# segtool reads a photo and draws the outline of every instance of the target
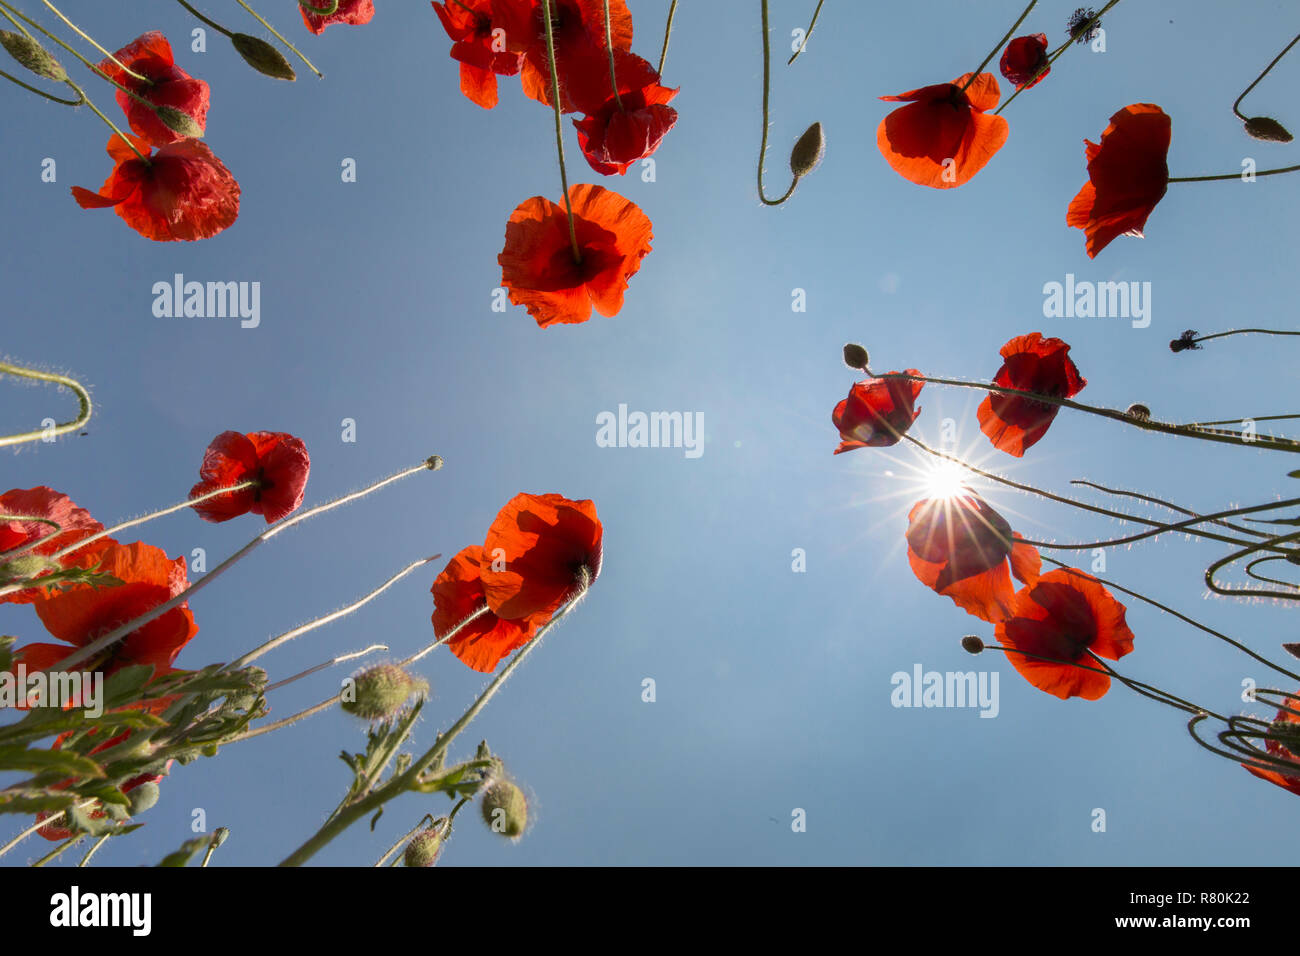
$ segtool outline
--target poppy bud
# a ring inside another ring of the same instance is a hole
[[[1136,420],[1143,421],[1149,421],[1151,416],[1150,408],[1142,404],[1136,403],[1129,406],[1126,412],[1127,416]]]
[[[246,63],[262,74],[273,78],[291,81],[296,80],[296,74],[288,60],[271,44],[257,37],[242,33],[236,33],[231,36],[232,45]]]
[[[187,138],[202,138],[204,134],[204,128],[187,113],[174,107],[163,105],[153,107],[155,113],[159,120],[169,129]]]
[[[0,43],[17,62],[32,72],[56,82],[64,82],[69,76],[57,60],[35,40],[21,33],[0,30]]]
[[[825,150],[825,140],[820,122],[815,122],[806,130],[793,147],[790,158],[790,168],[795,178],[801,178],[814,170],[821,161]]]
[[[430,867],[434,866],[443,847],[443,835],[441,827],[435,825],[418,833],[407,845],[404,852],[404,865],[408,867]]]
[[[1276,719],[1270,726],[1270,733],[1274,735],[1274,740],[1294,755],[1300,755],[1300,723],[1286,719]],[[1288,706],[1294,707],[1294,702],[1288,702]]]
[[[160,795],[160,789],[157,782],[147,781],[134,788],[127,795],[129,802],[129,810],[132,817],[151,808],[158,802]]]
[[[443,465],[443,459],[437,455],[433,455],[424,461],[427,468],[434,471],[439,470]]]
[[[975,635],[966,635],[961,640],[961,645],[964,650],[971,654],[976,654],[980,653],[984,650],[985,646],[981,638]]]
[[[856,370],[865,371],[869,364],[869,354],[865,348],[855,343],[847,343],[843,349],[843,360],[847,367]]]
[[[342,709],[346,712],[370,721],[388,719],[399,711],[413,693],[428,691],[427,682],[411,676],[399,666],[386,664],[373,667],[363,671],[353,678],[352,695],[341,702]]]
[[[1287,143],[1292,141],[1293,137],[1284,126],[1272,118],[1260,116],[1247,119],[1244,125],[1245,132],[1254,139],[1263,141]]]
[[[526,829],[528,808],[525,796],[519,787],[507,779],[500,779],[493,783],[484,791],[481,803],[481,808],[483,819],[493,831],[511,838],[518,838]]]
[[[0,586],[33,580],[43,573],[59,569],[59,565],[43,556],[35,554],[24,554],[0,565]]]
[[[224,826],[216,829],[210,841],[210,845],[214,849],[218,848],[226,842],[230,832],[229,828]]]

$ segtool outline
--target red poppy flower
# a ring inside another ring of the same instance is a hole
[[[449,56],[460,62],[460,89],[465,96],[479,106],[490,109],[498,102],[497,75],[515,75],[519,73],[522,61],[522,47],[512,45],[506,23],[511,22],[497,11],[503,11],[503,0],[452,0],[452,2],[433,2],[432,6],[449,36],[454,42]]]
[[[1077,570],[1051,570],[1017,593],[1012,616],[996,625],[997,640],[1015,650],[1007,654],[1012,664],[1033,686],[1064,699],[1075,696],[1094,701],[1109,691],[1110,676],[1056,661],[1077,662],[1090,668],[1099,666],[1090,655],[1116,660],[1133,650],[1134,635],[1125,622],[1126,609],[1099,582]]]
[[[1048,42],[1045,34],[1028,35],[1015,38],[1009,43],[1000,60],[1000,71],[1003,77],[1020,89],[1032,88],[1050,73],[1047,54]]]
[[[924,499],[911,508],[906,536],[909,562],[916,577],[937,593],[948,597],[958,606],[980,619],[995,623],[1010,615],[1015,593],[1010,574],[1027,584],[1037,580],[1042,562],[1035,548],[1019,542],[1020,536],[1012,532],[1007,521],[983,499],[972,493],[948,498]]]
[[[446,645],[463,663],[480,672],[492,672],[503,658],[532,639],[538,628],[550,617],[550,611],[543,611],[520,620],[506,620],[489,611],[481,614],[459,631]],[[486,596],[480,574],[485,561],[482,546],[466,547],[453,558],[432,584],[435,608],[432,618],[435,635],[442,638],[473,613],[486,606]]]
[[[1300,795],[1300,753],[1290,748],[1277,739],[1267,739],[1265,743],[1265,748],[1269,756],[1279,760],[1290,761],[1296,765],[1297,769],[1296,773],[1285,773],[1279,770],[1258,768],[1242,763],[1243,767],[1256,776],[1269,781],[1295,794]],[[1274,722],[1275,731],[1278,721],[1287,724],[1300,724],[1300,716],[1285,709],[1279,709]],[[1284,705],[1292,710],[1300,710],[1300,694],[1288,698]]]
[[[99,570],[124,582],[107,588],[80,583],[33,601],[35,611],[52,637],[79,648],[180,594],[188,585],[185,558],[169,559],[161,549],[141,542],[128,545],[113,544],[103,552]],[[199,631],[187,606],[182,603],[130,633],[82,667],[110,674],[128,664],[149,664],[159,669],[169,667],[181,650]],[[24,663],[29,672],[49,669],[73,652],[71,647],[56,644],[38,643],[23,646],[15,651],[13,664]]]
[[[636,205],[614,192],[593,184],[572,185],[569,194],[575,220],[574,227],[582,259],[581,263],[574,262],[565,207],[536,196],[514,209],[506,228],[505,245],[497,260],[503,269],[502,284],[510,290],[510,302],[525,306],[540,326],[580,323],[590,318],[592,308],[606,317],[619,313],[629,278],[638,271],[641,259],[651,250],[652,223]]]
[[[950,83],[937,84],[880,99],[909,103],[888,114],[880,123],[877,132],[877,147],[893,169],[911,182],[935,188],[952,188],[963,184],[975,176],[1007,140],[1008,125],[1005,119],[985,112],[997,105],[1000,93],[996,77],[989,73],[980,73],[963,93],[962,88],[972,74],[966,74]]]
[[[206,450],[200,469],[201,481],[191,489],[190,498],[197,497],[223,487],[254,480],[255,486],[215,497],[193,507],[204,520],[215,523],[223,522],[250,512],[263,515],[269,525],[298,509],[303,499],[310,468],[310,458],[303,442],[290,434],[275,432],[257,432],[245,434],[227,430],[215,437]]]
[[[588,584],[597,578],[601,562],[603,529],[591,500],[572,501],[557,494],[518,494],[497,514],[483,546],[480,576],[488,605],[499,618],[516,621],[541,613],[550,615],[573,594],[585,577]]]
[[[103,526],[66,496],[47,487],[42,486],[25,490],[13,489],[0,496],[0,515],[26,515],[57,522],[59,530],[38,522],[0,519],[0,554],[42,539],[41,543],[23,552],[22,556],[31,555],[49,556],[103,530]],[[103,537],[59,559],[57,564],[64,568],[92,568],[104,550],[116,543],[111,537]],[[41,588],[29,588],[0,596],[0,603],[30,603],[43,592]],[[0,556],[0,588],[6,581],[5,559]]]
[[[312,33],[318,35],[322,33],[327,26],[335,24],[362,25],[370,22],[374,14],[373,0],[339,0],[336,10],[332,13],[324,15],[310,12],[300,4],[300,10],[305,24]],[[332,0],[308,0],[311,6],[320,9],[328,9]]]
[[[999,351],[1005,360],[994,379],[995,385],[1061,398],[1071,398],[1088,384],[1067,354],[1071,347],[1059,338],[1045,338],[1037,332],[1011,339]],[[1057,414],[1060,406],[1041,402],[1031,398],[1002,393],[991,393],[980,405],[977,413],[981,429],[998,449],[1018,457],[1043,437]]]
[[[99,66],[110,78],[156,106],[174,108],[188,115],[200,129],[204,128],[209,107],[209,85],[204,81],[193,77],[175,65],[170,45],[161,32],[153,31],[144,34],[115,53],[115,57],[130,73],[120,67],[111,59],[104,60]],[[152,109],[118,89],[116,96],[132,130],[151,145],[161,147],[185,138],[162,122]],[[147,78],[141,81],[131,73]]]
[[[833,423],[839,431],[842,441],[833,454],[864,447],[882,447],[895,445],[919,415],[920,409],[913,406],[923,386],[924,382],[901,379],[869,378],[852,386],[847,398],[836,405],[832,415]],[[905,375],[919,375],[916,369],[907,369]]]
[[[653,154],[677,118],[676,110],[666,105],[679,90],[661,86],[659,73],[646,60],[632,53],[620,52],[615,54],[615,74],[618,80],[619,100],[615,100],[610,83],[607,56],[602,52],[597,58],[606,64],[602,74],[599,63],[578,71],[570,92],[572,99],[586,115],[580,120],[574,120],[580,147],[592,168],[603,175],[624,174],[632,164]]]
[[[1167,155],[1171,140],[1171,119],[1155,104],[1131,104],[1113,115],[1098,144],[1085,140],[1089,180],[1069,204],[1066,225],[1085,230],[1087,255],[1094,257],[1119,235],[1142,237],[1147,219],[1167,190],[1168,178]]]
[[[551,17],[562,112],[574,112],[582,108],[573,101],[570,91],[599,82],[597,73],[603,72],[605,83],[609,83],[603,0],[550,0]],[[506,28],[509,34],[526,37],[521,74],[521,86],[526,96],[551,107],[551,84],[543,9],[538,2],[519,6],[514,20],[518,25]],[[609,0],[611,45],[616,53],[630,50],[633,34],[632,18],[624,0]],[[603,68],[598,62],[604,57]]]
[[[197,240],[216,235],[234,223],[238,216],[240,187],[228,170],[202,140],[185,139],[163,147],[151,156],[149,144],[137,139],[136,146],[148,160],[141,160],[116,136],[109,141],[107,150],[117,165],[98,193],[74,185],[71,192],[82,209],[114,207],[117,215],[142,236],[156,241]]]

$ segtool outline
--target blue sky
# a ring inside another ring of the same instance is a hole
[[[1294,10],[1282,2],[1121,4],[1106,18],[1107,51],[1074,48],[1006,111],[1011,137],[986,168],[960,190],[926,190],[893,174],[874,146],[885,96],[971,71],[1019,12],[1020,4],[828,4],[803,56],[786,68],[791,35],[815,4],[774,2],[770,194],[785,191],[788,148],[814,119],[827,130],[826,160],[782,208],[762,207],[755,191],[762,70],[758,3],[682,3],[664,73],[681,117],[656,155],[656,181],[591,174],[565,121],[570,182],[601,182],[640,205],[656,236],[618,316],[543,330],[520,308],[491,311],[506,218],[527,197],[560,198],[551,114],[503,78],[500,106],[485,112],[460,96],[448,42],[431,9],[382,1],[372,24],[307,36],[294,12],[263,9],[327,74],[286,85],[255,75],[211,33],[206,54],[181,46],[192,24],[177,4],[121,15],[65,10],[113,49],[153,27],[172,38],[179,64],[213,86],[206,140],[243,187],[238,224],[203,243],[148,243],[109,212],[78,209],[68,187],[98,187],[110,169],[95,116],[8,92],[3,130],[5,355],[90,382],[97,408],[88,433],[2,456],[0,487],[54,486],[107,523],[179,500],[194,482],[204,446],[223,429],[292,431],[313,455],[307,502],[321,502],[438,452],[447,464],[277,538],[192,602],[200,631],[177,665],[229,660],[268,637],[355,598],[413,559],[480,543],[496,511],[519,490],[594,499],[605,528],[605,565],[587,603],[551,635],[461,739],[460,758],[485,737],[533,798],[533,827],[514,845],[463,816],[441,864],[1273,864],[1300,851],[1293,796],[1194,746],[1178,714],[1116,687],[1099,702],[1061,701],[1030,686],[998,655],[967,656],[959,637],[993,630],[917,583],[905,561],[906,510],[922,493],[906,448],[836,455],[830,412],[855,379],[838,358],[844,341],[866,344],[877,367],[987,380],[1007,339],[1032,331],[1065,338],[1088,385],[1079,400],[1187,421],[1292,412],[1296,365],[1287,340],[1235,337],[1175,357],[1165,344],[1182,330],[1291,325],[1298,178],[1171,185],[1140,239],[1120,238],[1091,261],[1064,210],[1086,178],[1083,148],[1126,103],[1156,102],[1172,117],[1171,176],[1294,164],[1295,147],[1248,140],[1228,106],[1295,32]],[[152,863],[189,837],[193,809],[233,832],[211,865],[274,864],[317,828],[349,782],[338,751],[364,747],[363,727],[333,711],[172,772],[142,831],[104,846],[100,864]],[[1066,494],[1074,477],[1155,494],[1204,511],[1295,493],[1288,455],[1154,436],[1088,416],[1064,414],[1022,461],[992,451],[974,419],[980,392],[926,386],[915,434],[936,444],[944,417],[957,421],[960,447],[1020,480]],[[1200,573],[1220,550],[1173,536],[1107,552],[1106,574],[1271,654],[1296,635],[1290,607],[1207,599]],[[1136,642],[1120,671],[1227,712],[1242,711],[1242,679],[1276,687],[1260,667],[1136,601],[1125,600]],[[352,616],[263,659],[274,680],[375,641],[402,657],[431,640],[429,585],[440,562]],[[261,323],[154,317],[152,286],[180,272],[188,279],[261,282]],[[1066,278],[1152,283],[1152,323],[1043,317],[1043,285]],[[891,674],[924,670],[999,672],[1000,713],[891,707]],[[619,407],[703,413],[705,451],[597,447],[596,417]],[[1022,534],[1066,542],[1114,537],[1136,528],[976,483]],[[204,547],[212,564],[261,530],[255,516],[214,526],[184,513],[140,529],[173,556]],[[421,662],[434,694],[416,734],[424,747],[472,701],[487,680],[442,652]],[[316,857],[319,864],[366,864],[446,798],[406,797],[391,805],[373,835],[358,825]],[[4,427],[13,431],[75,407],[70,396],[4,381]],[[1300,59],[1285,59],[1243,107],[1290,125]],[[273,693],[274,715],[287,715],[336,691],[347,664]],[[656,62],[668,3],[632,1],[636,52]],[[1060,39],[1074,3],[1041,2],[1020,30]],[[39,641],[42,629],[29,607],[0,607],[0,632]],[[5,862],[33,859],[49,847],[33,839]],[[57,160],[57,183],[40,182],[43,158]],[[343,159],[356,159],[357,182],[340,182]],[[791,832],[793,809],[806,810],[807,832]],[[1107,832],[1092,832],[1093,808],[1106,810]],[[655,679],[657,701],[642,702],[643,679]],[[793,289],[806,291],[806,312],[791,311]]]

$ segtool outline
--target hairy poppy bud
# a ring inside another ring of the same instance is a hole
[[[790,168],[795,178],[801,178],[814,170],[821,161],[825,150],[825,140],[820,122],[815,122],[806,130],[793,147],[790,158]]]
[[[843,361],[850,369],[865,371],[869,364],[869,354],[865,348],[855,343],[847,343],[843,349]]]
[[[243,60],[260,73],[273,78],[291,81],[296,80],[296,74],[288,60],[271,44],[257,37],[242,33],[236,33],[231,36],[232,44]]]
[[[130,814],[134,816],[151,808],[158,802],[160,795],[160,788],[157,782],[147,781],[134,788],[127,794]]]
[[[346,712],[370,721],[386,719],[396,714],[413,693],[428,691],[427,682],[413,677],[396,665],[385,664],[376,666],[363,671],[352,679],[352,684],[343,691],[341,708]]]
[[[1247,119],[1244,125],[1245,132],[1254,139],[1263,141],[1287,143],[1292,141],[1293,137],[1284,126],[1272,118],[1260,116]]]
[[[191,138],[202,138],[204,134],[204,129],[190,114],[171,106],[162,105],[153,107],[155,113],[159,120],[169,129],[184,137]]]
[[[43,573],[59,569],[59,565],[43,556],[35,554],[24,554],[0,565],[0,585],[5,585],[33,580]]]
[[[214,849],[220,847],[228,839],[230,831],[228,827],[223,826],[216,829],[213,833],[210,844]]]
[[[404,865],[408,867],[430,867],[434,866],[443,847],[444,841],[441,827],[435,825],[418,833],[407,845],[404,852]]]
[[[493,831],[511,838],[518,838],[526,829],[528,808],[525,796],[519,787],[507,779],[500,779],[489,786],[483,793],[481,804],[483,819]]]
[[[1150,408],[1140,403],[1136,403],[1129,406],[1126,412],[1127,416],[1136,420],[1143,421],[1149,421],[1151,416]]]
[[[0,43],[15,60],[33,73],[57,82],[64,82],[69,76],[58,61],[35,40],[21,33],[0,30]]]
[[[975,635],[966,635],[961,640],[961,645],[964,650],[971,654],[976,654],[980,653],[984,650],[985,646],[981,638]]]

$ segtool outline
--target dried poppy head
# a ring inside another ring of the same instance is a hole
[[[1177,353],[1186,350],[1198,350],[1203,347],[1195,341],[1199,333],[1195,330],[1185,330],[1177,339],[1171,340],[1169,344],[1172,352]]]
[[[1079,7],[1072,14],[1067,24],[1067,32],[1071,39],[1080,44],[1090,43],[1097,36],[1101,23],[1099,19],[1091,23],[1097,15],[1093,8]]]

